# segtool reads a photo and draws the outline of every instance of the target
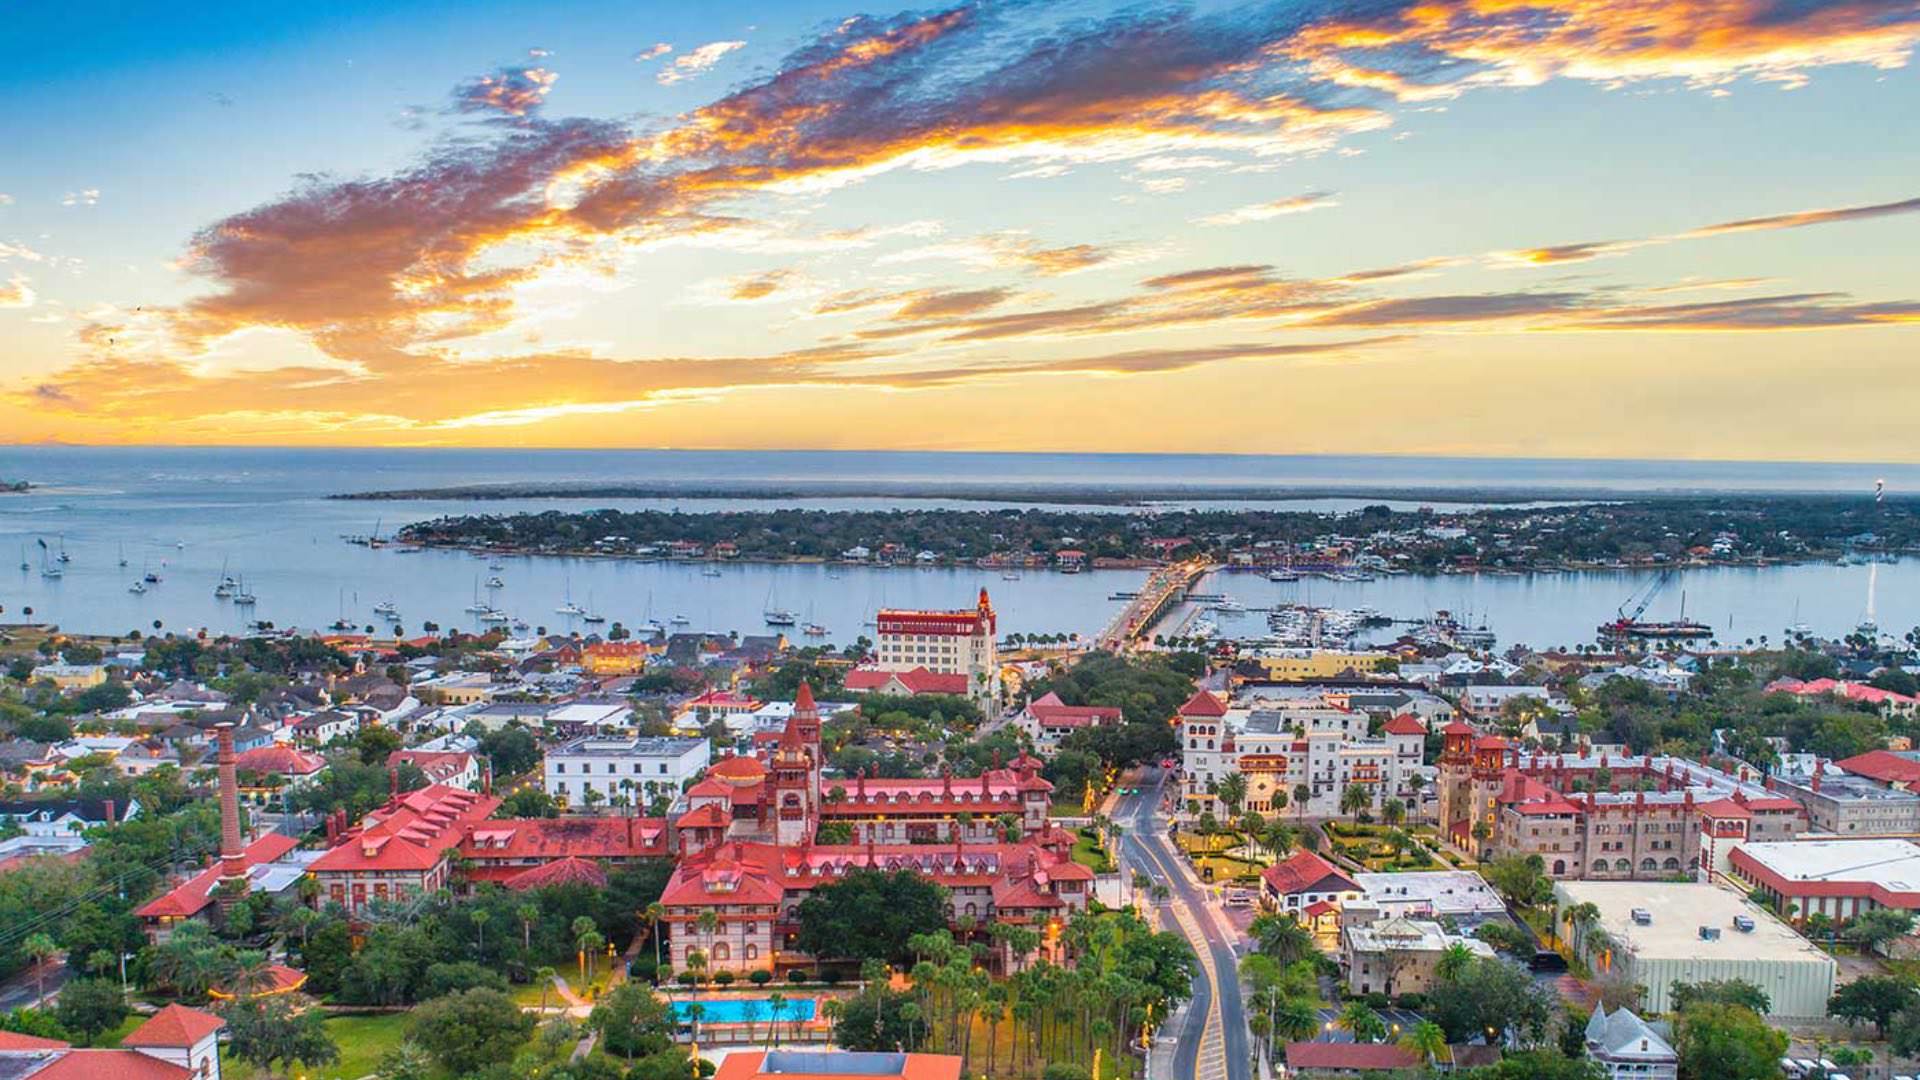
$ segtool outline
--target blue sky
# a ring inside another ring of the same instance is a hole
[[[915,9],[782,4],[620,5],[36,6],[9,14],[15,107],[1,117],[0,265],[0,425],[24,440],[436,444],[798,446],[1910,459],[1920,383],[1906,367],[1920,310],[1920,138],[1899,118],[1920,114],[1911,50],[1920,33],[1917,4],[1617,4],[1548,0],[1531,9],[1368,0],[1346,5],[965,4]]]

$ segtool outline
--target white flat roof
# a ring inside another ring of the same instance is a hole
[[[1738,848],[1767,869],[1790,881],[1824,881],[1877,884],[1896,892],[1920,892],[1920,845],[1904,839],[1879,838],[1875,839],[1744,842]]]
[[[1459,914],[1503,911],[1505,906],[1495,890],[1475,871],[1424,871],[1403,873],[1358,873],[1351,875],[1371,903],[1386,905],[1430,905],[1433,914]]]
[[[1591,902],[1600,910],[1600,924],[1612,938],[1641,959],[1705,960],[1710,959],[1832,962],[1829,957],[1744,896],[1712,885],[1692,883],[1561,881],[1555,889],[1572,904]],[[1741,932],[1732,925],[1735,915],[1746,915],[1756,923],[1753,932]],[[1703,941],[1698,934],[1701,926],[1716,927],[1722,932],[1718,941]],[[1647,910],[1652,917],[1650,925],[1635,924],[1630,914],[1635,908]]]

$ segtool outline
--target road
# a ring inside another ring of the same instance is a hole
[[[70,968],[61,960],[57,959],[46,962],[43,980],[36,980],[33,966],[29,967],[0,984],[0,1011],[10,1011],[17,1008],[33,1007],[41,1000],[40,993],[43,986],[46,999],[54,999],[71,976]]]
[[[1166,917],[1193,945],[1202,967],[1181,1030],[1172,1033],[1177,1039],[1173,1075],[1180,1080],[1249,1080],[1251,1069],[1248,1031],[1237,972],[1234,935],[1222,930],[1202,891],[1168,841],[1158,813],[1165,776],[1160,769],[1148,769],[1139,794],[1121,797],[1113,817],[1126,828],[1122,842],[1123,873],[1130,875],[1137,867],[1171,892]]]

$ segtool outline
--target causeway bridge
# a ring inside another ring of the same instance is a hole
[[[1194,586],[1207,574],[1219,568],[1218,564],[1202,559],[1193,559],[1156,568],[1138,592],[1100,633],[1096,640],[1096,648],[1120,652],[1150,635],[1152,628],[1167,611],[1185,599]]]

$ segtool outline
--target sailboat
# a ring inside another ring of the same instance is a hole
[[[484,614],[492,610],[491,606],[481,602],[479,596],[479,580],[476,574],[474,581],[473,591],[474,595],[473,602],[466,606],[464,610],[470,614]]]
[[[71,558],[65,548],[64,539],[64,535],[61,538],[61,549],[57,559],[58,563],[65,564],[71,562]]]
[[[42,560],[41,577],[49,579],[57,579],[63,577],[63,571],[57,563],[50,562],[48,558],[49,553],[48,546],[43,539],[36,539],[42,550]]]
[[[1800,620],[1800,601],[1796,598],[1793,613],[1793,622],[1785,629],[1789,638],[1798,638],[1809,637],[1813,634],[1811,627]]]
[[[591,624],[597,624],[606,622],[606,617],[595,609],[592,592],[590,590],[588,603],[586,611],[582,613],[581,617],[584,622]]]
[[[372,609],[374,613],[388,617],[392,617],[398,615],[399,611],[397,604],[390,600],[384,600],[375,604]]]
[[[1876,610],[1877,578],[1878,562],[1871,562],[1869,566],[1869,576],[1865,617],[1856,628],[1856,632],[1871,639],[1878,637],[1879,632]]]
[[[763,612],[763,617],[766,624],[772,626],[781,626],[790,627],[795,625],[798,621],[797,615],[790,610],[774,606],[774,591],[770,585]]]
[[[243,577],[234,584],[232,598],[235,604],[241,606],[253,606],[257,601],[256,596],[246,587]]]
[[[346,619],[344,611],[344,587],[339,592],[338,602],[339,606],[339,617],[331,624],[330,629],[337,631],[350,631],[355,629],[355,625]]]
[[[118,566],[123,568],[128,565],[128,561],[124,553],[124,542],[118,545]]]
[[[229,598],[233,596],[237,587],[237,582],[227,574],[227,560],[223,558],[220,580],[216,584],[213,594],[216,598]]]
[[[722,576],[722,572],[718,567],[709,565],[703,568],[701,572],[702,576],[710,578],[718,578]]]
[[[31,564],[27,557],[24,545],[21,545],[21,555],[20,570],[24,573],[31,569]]]
[[[128,592],[136,594],[144,594],[147,590],[147,586],[142,582],[137,580],[128,586]]]
[[[571,600],[570,585],[570,577],[566,586],[565,602],[555,609],[556,613],[568,616],[578,616],[586,614],[586,610],[580,607]]]
[[[651,615],[652,593],[648,592],[647,603],[644,620],[636,627],[637,632],[645,637],[664,636],[667,632],[666,627]]]

